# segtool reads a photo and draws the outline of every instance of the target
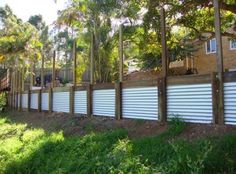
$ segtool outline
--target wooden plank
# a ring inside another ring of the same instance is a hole
[[[212,88],[212,104],[213,118],[213,122],[214,124],[218,124],[218,119],[219,115],[218,110],[218,89],[219,91],[218,86],[219,88],[218,83],[217,75],[214,71],[212,74],[212,82],[211,80]]]
[[[76,92],[77,91],[87,90],[87,85],[81,85],[83,86],[78,86],[74,87]]]
[[[69,98],[70,102],[70,114],[74,114],[74,100],[75,100],[74,96],[75,94],[74,89],[75,89],[73,85],[71,88],[70,86],[70,100]]]
[[[92,91],[93,87],[90,83],[87,87],[87,117],[92,117],[92,109],[93,105],[92,107],[93,100],[93,98]]]
[[[216,47],[217,66],[218,77],[219,81],[219,95],[218,99],[219,99],[218,103],[219,105],[218,109],[219,115],[219,124],[224,124],[224,77],[223,54],[222,43],[221,28],[221,24],[220,9],[219,0],[213,0],[214,11],[215,23],[215,29]]]
[[[93,86],[93,90],[104,89],[115,89],[115,84],[113,83],[102,83],[98,84],[94,84]]]
[[[42,91],[41,89],[42,93],[48,93],[49,91],[49,89],[42,89]]]
[[[185,85],[190,84],[196,84],[211,83],[211,75],[209,74],[205,75],[190,75],[182,76],[168,77],[167,79],[167,83],[168,85],[172,85],[187,84]]]
[[[157,79],[155,79],[151,80],[137,81],[124,81],[122,84],[122,88],[133,88],[144,87],[148,87],[157,86]]]
[[[54,89],[53,87],[53,92],[69,92],[70,91],[70,87],[55,87]]]
[[[224,74],[224,82],[236,82],[236,72],[227,72],[225,73]]]
[[[166,83],[166,78],[160,78],[158,81],[159,86],[158,87],[159,91],[158,89],[158,104],[159,112],[158,117],[159,115],[159,121],[163,123],[165,123],[167,120],[167,98]]]
[[[116,99],[115,106],[115,116],[117,120],[120,120],[122,117],[122,84],[121,82],[117,82],[115,85],[116,92],[115,101]]]
[[[123,25],[121,24],[119,28],[119,81],[122,82],[123,80]]]

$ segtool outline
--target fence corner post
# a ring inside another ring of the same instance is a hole
[[[213,113],[212,111],[213,115],[213,124],[217,124],[219,123],[219,119],[218,104],[218,100],[219,94],[218,96],[219,91],[219,87],[218,80],[216,76],[218,75],[216,74],[218,73],[214,72],[211,74],[211,78],[212,92],[212,109]]]
[[[115,97],[115,116],[117,120],[123,119],[122,118],[122,82],[119,82],[115,83],[115,92],[116,90],[115,94],[116,92]]]
[[[87,89],[87,117],[92,117],[92,108],[93,106],[92,107],[93,103],[93,89],[92,91],[93,85],[92,84],[88,84]]]
[[[158,94],[158,101],[159,115],[158,113],[159,117],[158,120],[162,123],[168,122],[167,121],[167,89],[166,91],[167,85],[166,78],[161,78],[159,79],[158,80],[158,89],[159,87]]]
[[[75,90],[75,86],[71,86],[70,89],[70,93],[69,91],[70,95],[70,99],[68,100],[70,100],[69,105],[70,103],[70,114],[74,114],[74,98]]]
[[[43,89],[39,90],[38,95],[38,112],[41,112],[42,110],[42,90]]]
[[[49,103],[49,113],[52,113],[53,109],[53,90],[50,86],[49,91],[49,100],[48,98],[49,102],[48,105]]]

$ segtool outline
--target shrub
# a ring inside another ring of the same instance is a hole
[[[6,93],[0,93],[0,112],[2,112],[6,106],[7,102]]]

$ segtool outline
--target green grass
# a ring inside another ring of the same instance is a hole
[[[33,129],[23,124],[15,124],[6,119],[0,119],[0,173],[13,174],[42,174],[54,174],[74,173],[85,174],[96,173],[100,174],[113,173],[117,174],[136,173],[159,173],[163,174],[174,173],[178,174],[225,173],[235,173],[236,169],[236,135],[229,135],[219,138],[212,138],[189,142],[175,138],[185,129],[185,124],[177,119],[172,120],[170,127],[166,132],[158,136],[142,138],[131,140],[127,137],[128,133],[124,130],[115,130],[100,134],[90,133],[83,137],[76,136],[67,138],[64,137],[62,132],[48,133],[41,129]]]

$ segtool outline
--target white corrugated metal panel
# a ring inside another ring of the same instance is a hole
[[[87,114],[87,91],[75,91],[74,102],[74,112],[76,113],[83,114]]]
[[[53,111],[58,112],[62,112],[69,113],[70,108],[69,107],[69,92],[54,92],[53,95]]]
[[[176,116],[181,118],[185,121],[187,122],[204,123],[212,123],[213,119],[212,102],[212,91],[211,84],[199,84],[195,85],[182,85],[168,86],[167,89],[167,106],[168,120]]]
[[[45,110],[49,110],[49,93],[42,93],[42,103],[41,104],[42,110],[47,111]]]
[[[152,120],[158,120],[158,88],[156,87],[143,87],[141,88],[131,88],[123,89],[122,92],[122,111],[123,109],[122,117],[125,118],[145,119]]]
[[[225,100],[224,98],[225,104],[225,123],[227,124],[231,124],[236,125],[236,82],[229,82],[231,83],[226,83],[224,84]]]
[[[34,93],[32,94],[31,95],[31,109],[38,109],[38,93]]]
[[[101,90],[94,90],[93,93],[93,115],[102,116],[109,116],[114,117],[115,115],[115,89],[103,89]]]
[[[22,108],[26,108],[24,109],[28,108],[28,94],[22,94]]]

